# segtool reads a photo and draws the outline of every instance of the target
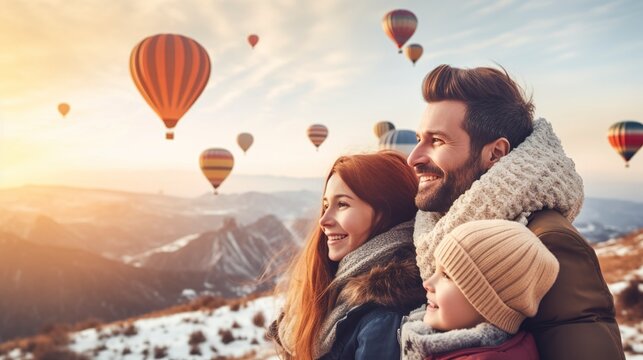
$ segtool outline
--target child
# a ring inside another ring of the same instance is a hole
[[[424,284],[428,299],[426,310],[418,309],[405,318],[401,327],[402,359],[538,359],[538,352],[531,334],[517,331],[524,319],[535,315],[540,301],[556,280],[559,267],[558,261],[531,231],[519,223],[505,220],[478,220],[458,226],[442,240],[434,252],[436,271]]]

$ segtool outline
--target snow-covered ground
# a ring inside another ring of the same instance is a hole
[[[212,310],[187,312],[158,317],[104,325],[98,328],[92,328],[71,334],[69,349],[97,360],[158,358],[169,359],[200,359],[248,357],[255,359],[276,359],[274,344],[265,338],[266,329],[273,320],[279,304],[273,297],[264,297],[246,303],[236,311],[227,306]],[[0,356],[0,360],[19,359],[31,359],[30,354],[23,354],[17,349],[4,356]]]

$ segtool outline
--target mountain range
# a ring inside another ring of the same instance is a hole
[[[185,300],[184,294],[210,294],[232,298],[271,288],[276,278],[315,225],[314,219],[318,216],[320,194],[310,191],[263,193],[254,192],[214,196],[209,194],[193,198],[183,198],[154,194],[139,194],[116,191],[39,186],[26,186],[20,188],[0,190],[0,340],[33,333],[46,324],[54,322],[75,322],[94,317],[107,321],[150,311]],[[643,204],[618,200],[587,198],[575,224],[590,242],[600,242],[643,227]]]

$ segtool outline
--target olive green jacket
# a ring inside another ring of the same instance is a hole
[[[618,326],[615,320],[614,302],[602,275],[595,252],[564,216],[554,210],[544,210],[534,213],[529,219],[528,227],[558,259],[560,266],[558,278],[550,290],[541,301],[537,315],[533,318],[529,318],[523,323],[523,327],[534,335],[541,359],[554,360],[568,360],[573,359],[598,360],[625,359]]]

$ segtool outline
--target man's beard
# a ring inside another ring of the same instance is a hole
[[[472,184],[482,176],[486,171],[480,164],[480,155],[470,158],[460,167],[446,174],[436,166],[418,165],[415,167],[416,173],[435,173],[440,175],[440,179],[435,181],[441,181],[437,188],[433,184],[430,189],[419,190],[415,198],[416,205],[420,210],[426,211],[446,213],[452,205],[464,192],[470,188]]]

